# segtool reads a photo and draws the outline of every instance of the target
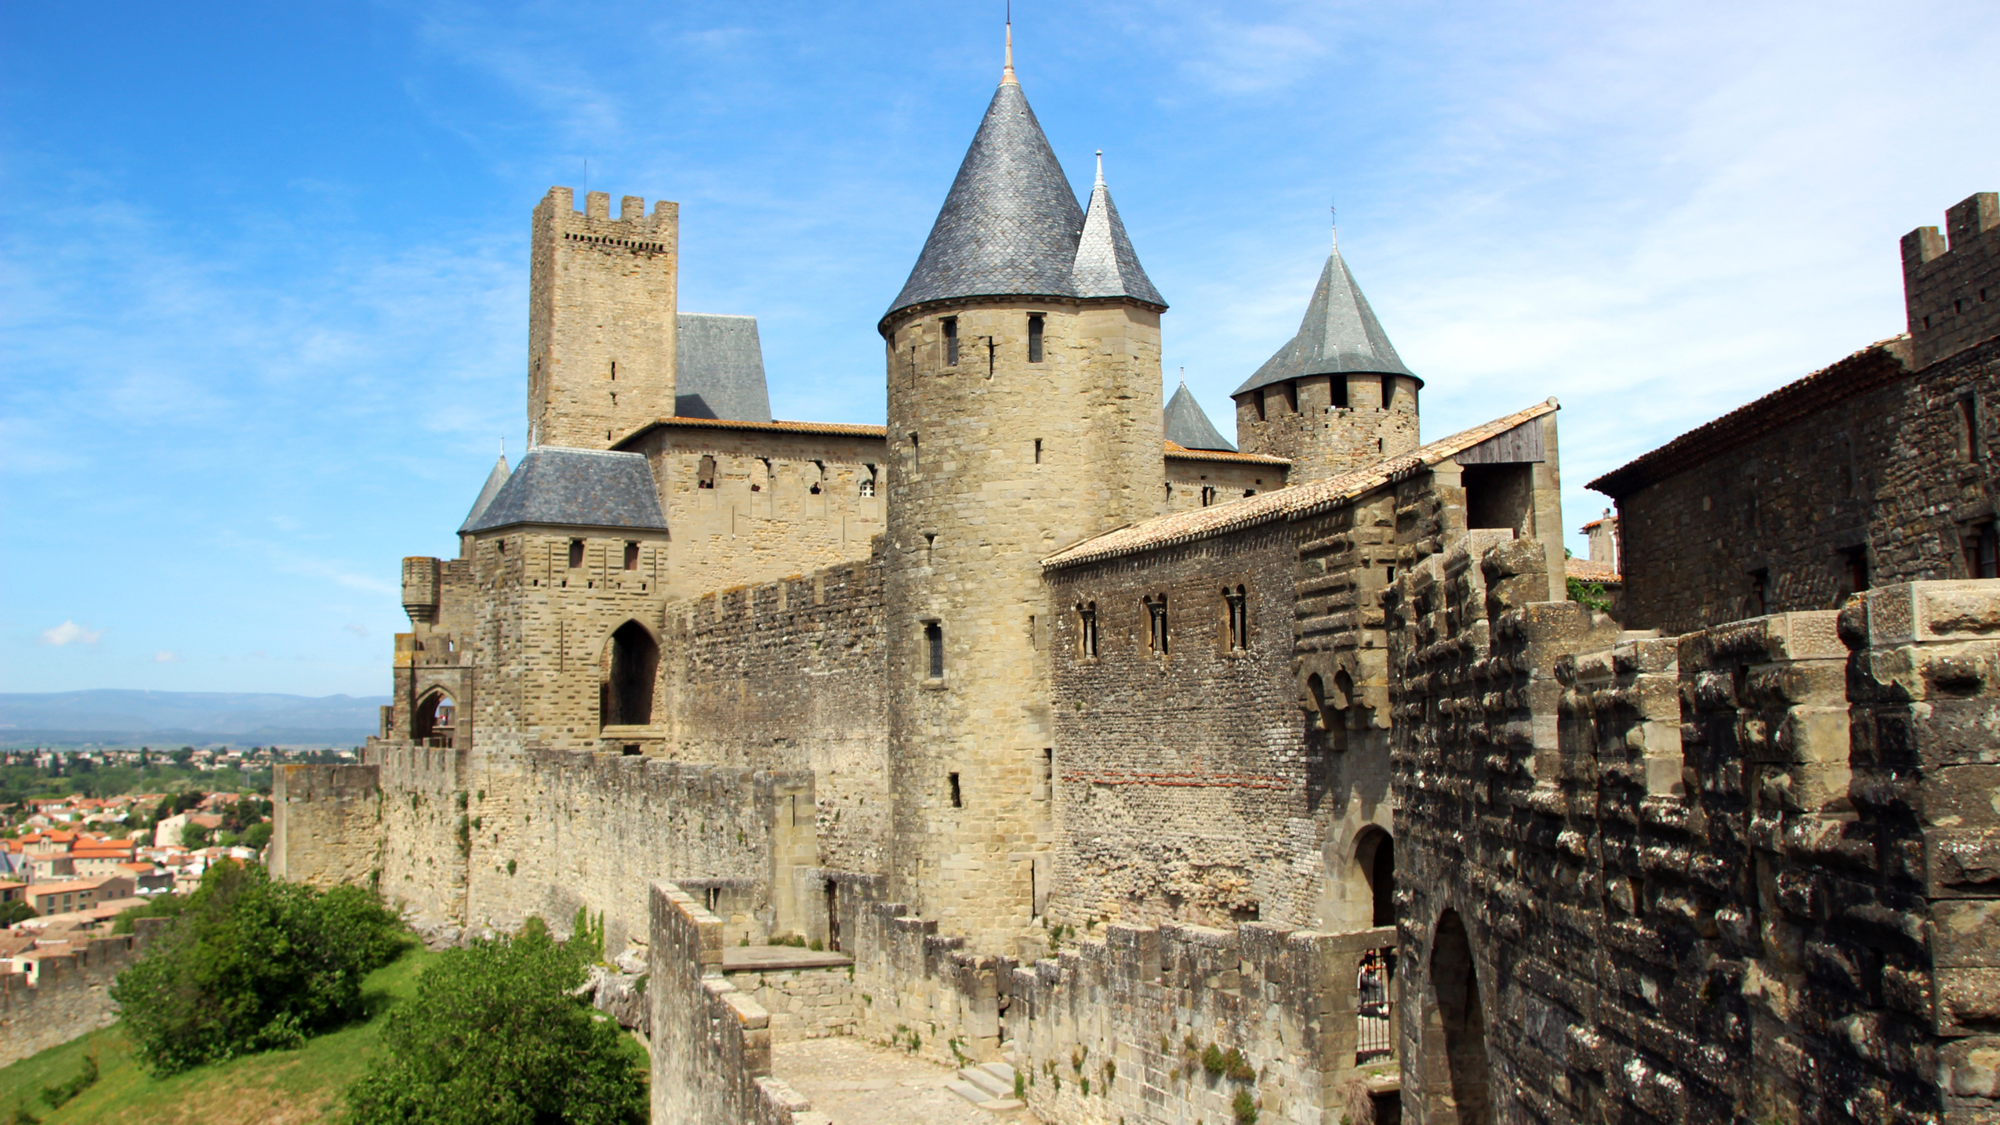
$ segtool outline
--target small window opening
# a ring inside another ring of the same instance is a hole
[[[1344,376],[1337,374],[1329,377],[1330,405],[1337,409],[1345,409],[1350,405],[1349,392],[1347,382]]]
[[[1031,650],[1039,651],[1039,639],[1037,631],[1037,616],[1030,614],[1028,618],[1028,638],[1030,642]]]
[[[1283,385],[1283,394],[1286,413],[1297,413],[1299,409],[1298,400],[1298,386],[1296,380],[1287,380]]]
[[[1041,780],[1045,787],[1052,787],[1053,779],[1053,747],[1045,747],[1042,751],[1042,763]],[[1049,788],[1045,788],[1046,793]]]
[[[1217,495],[1217,489],[1211,486],[1203,486],[1201,490],[1201,505],[1204,507],[1210,506],[1215,502]]]
[[[1759,568],[1750,572],[1751,590],[1748,600],[1749,616],[1763,616],[1769,612],[1769,568]]]
[[[1844,570],[1848,594],[1858,593],[1870,589],[1870,580],[1866,545],[1857,545],[1842,549],[1839,553]]]
[[[582,567],[584,562],[584,539],[572,539],[569,544],[568,555],[568,566],[573,569]]]
[[[1396,567],[1392,565],[1385,566],[1385,584],[1394,585],[1396,578]]]
[[[863,497],[872,497],[876,495],[877,483],[877,469],[874,464],[865,465],[868,471],[868,476],[859,482],[859,495]]]
[[[1996,524],[1991,521],[1973,525],[1965,542],[1965,552],[1969,577],[1975,578],[2000,578],[2000,538],[1996,538]]]
[[[1267,415],[1265,399],[1265,391],[1260,390],[1252,392],[1257,420],[1262,422],[1267,420]]]
[[[1162,656],[1169,655],[1169,642],[1166,594],[1162,593],[1157,598],[1147,597],[1141,600],[1149,616],[1149,648],[1155,653]]]
[[[957,317],[945,317],[941,321],[945,345],[945,366],[956,366],[960,359]]]
[[[709,912],[714,913],[720,910],[721,891],[720,887],[711,887],[706,889],[704,895],[705,907]]]
[[[1954,299],[1953,304],[1955,314],[1963,314],[1964,299]]]
[[[1170,481],[1165,483],[1165,499],[1170,505],[1174,495],[1174,490],[1173,483]]]
[[[825,466],[824,461],[814,459],[813,463],[816,469],[816,475],[810,486],[809,493],[816,495],[821,494],[822,484],[825,478]]]
[[[640,558],[640,543],[628,541],[624,547],[624,569],[630,571],[638,569]]]
[[[1244,498],[1248,498],[1257,494],[1257,490],[1253,488],[1244,490]]]
[[[764,484],[771,480],[772,466],[770,459],[760,457],[755,460],[753,467],[753,474],[750,489],[754,492],[762,491]]]
[[[943,679],[944,665],[944,651],[941,624],[937,622],[929,622],[924,625],[924,634],[928,657],[928,679],[937,680]]]
[[[1980,439],[1978,402],[1974,397],[1968,396],[1957,400],[1960,459],[1971,464],[1983,459],[1983,444]]]
[[[503,538],[496,541],[499,553],[503,555],[506,553],[506,542]]]
[[[931,566],[933,562],[936,533],[924,533],[924,566]]]
[[[1033,455],[1034,463],[1038,464],[1042,463],[1043,445],[1043,439],[1035,439],[1033,443]]]
[[[1925,330],[1928,331],[1931,327],[1931,318],[1928,314],[1922,317],[1922,323]]]
[[[1037,314],[1031,314],[1028,319],[1028,362],[1039,363],[1043,361],[1044,316]]]
[[[712,455],[703,455],[700,460],[698,468],[698,488],[711,489],[715,488],[716,472],[716,461]]]
[[[615,381],[617,377],[617,364],[615,360],[610,361],[610,380]]]
[[[640,756],[642,752],[641,744],[623,744],[621,747],[621,756]]]
[[[912,454],[913,465],[920,470],[921,467],[921,457],[919,436],[914,432],[909,435],[909,441]]]
[[[1395,392],[1395,376],[1385,375],[1381,377],[1381,407],[1386,410],[1392,408]]]
[[[1097,612],[1094,601],[1083,603],[1078,606],[1079,627],[1079,656],[1086,658],[1095,658],[1098,654]]]
[[[1233,651],[1247,650],[1247,593],[1244,586],[1238,585],[1232,590],[1225,588],[1223,594],[1226,606],[1228,647]]]
[[[948,773],[951,807],[956,808],[963,808],[963,802],[960,778],[960,774],[956,772]]]

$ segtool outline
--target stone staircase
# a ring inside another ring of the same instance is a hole
[[[947,1088],[974,1105],[995,1114],[1010,1114],[1023,1108],[1023,1103],[1014,1097],[1015,1069],[1005,1062],[990,1062],[960,1069],[957,1073],[957,1078],[947,1083]]]

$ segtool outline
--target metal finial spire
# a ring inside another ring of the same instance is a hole
[[[1185,366],[1179,367],[1180,373],[1180,385],[1185,388]]]
[[[1011,0],[1009,0],[1006,25],[1006,40],[1005,59],[1003,70],[1002,84],[1018,84],[1014,71],[1011,29]]]
[[[1331,240],[1332,248],[1337,252],[1337,205],[1330,205],[1331,221]]]
[[[1103,186],[1104,182],[1102,154],[1102,150],[1096,150],[1096,171],[1095,186]]]

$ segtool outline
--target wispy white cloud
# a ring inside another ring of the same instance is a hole
[[[153,663],[176,663],[181,661],[182,657],[175,652],[168,650],[162,650],[155,653],[152,658]]]
[[[40,635],[41,643],[52,646],[61,647],[73,644],[96,645],[105,630],[92,630],[77,624],[70,620],[64,620],[61,624],[42,631]]]

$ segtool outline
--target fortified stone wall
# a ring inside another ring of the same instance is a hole
[[[379,847],[380,892],[390,901],[412,907],[426,920],[464,922],[466,863],[470,842],[465,783],[470,752],[463,748],[448,750],[401,742],[371,740],[367,752],[368,764],[378,769]],[[274,836],[293,833],[292,818],[308,819],[315,811],[311,802],[274,803]]]
[[[1164,510],[1170,512],[1205,507],[1284,487],[1288,465],[1280,459],[1253,458],[1235,454],[1194,451],[1178,452],[1170,448],[1164,459],[1166,485]]]
[[[1474,535],[1400,579],[1394,604],[1399,875],[1405,1111],[1415,1120],[1651,1121],[1977,1121],[1994,1111],[1983,1012],[1995,1010],[1992,927],[1968,921],[1990,908],[1990,738],[1971,734],[2000,718],[1993,661],[2000,656],[2000,584],[1917,584],[1873,591],[1842,613],[1770,615],[1668,640],[1627,633],[1574,603],[1546,603],[1543,553],[1526,543]]]
[[[1944,236],[1934,227],[1919,228],[1902,238],[1902,253],[1909,329],[1913,338],[1916,364],[1923,365],[2000,334],[2000,193],[1978,193],[1948,210]]]
[[[378,765],[297,765],[279,764],[273,772],[273,806],[286,811],[276,814],[267,865],[273,877],[318,886],[365,883],[381,869],[384,839],[382,831],[382,801]]]
[[[1214,925],[1259,918],[1302,925],[1316,918],[1321,878],[1319,810],[1325,760],[1309,756],[1293,671],[1291,596],[1297,552],[1292,527],[1279,521],[1226,537],[1049,572],[1054,753],[1054,843],[1047,867],[1037,871],[1037,911],[1047,924],[1195,922]],[[1152,605],[1164,598],[1167,652],[1154,639]],[[1248,635],[1232,635],[1232,602],[1240,588]],[[1085,614],[1094,616],[1095,648],[1085,639]],[[1046,781],[1034,796],[1047,800]]]
[[[651,1121],[700,1125],[830,1125],[829,1117],[812,1112],[806,1100],[771,1075],[769,1013],[721,975],[724,924],[676,885],[656,882],[649,887],[650,935],[648,994],[652,1026]]]
[[[620,444],[620,449],[644,454],[652,466],[672,533],[666,575],[672,595],[688,597],[868,558],[873,538],[882,532],[887,453],[880,427],[810,423],[738,423],[675,419],[652,426]]]
[[[0,973],[0,1068],[116,1022],[118,1009],[108,990],[119,973],[139,959],[171,923],[170,919],[139,919],[132,934],[89,942],[77,954],[43,959],[35,986],[28,984],[24,973]]]
[[[885,651],[882,556],[879,549],[869,560],[757,586],[734,589],[668,605],[663,708],[667,721],[665,752],[677,759],[743,768],[809,772],[815,777],[817,827],[822,865],[848,870],[882,870],[891,824],[884,683]]]

